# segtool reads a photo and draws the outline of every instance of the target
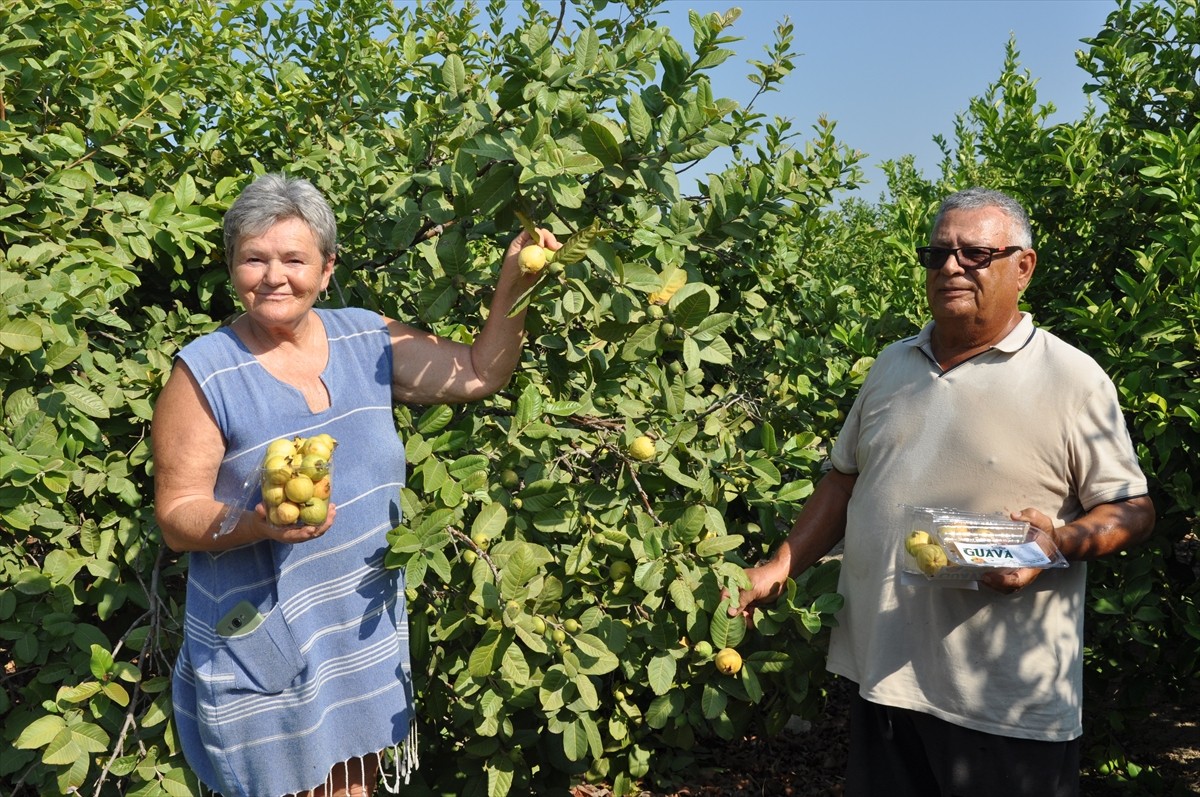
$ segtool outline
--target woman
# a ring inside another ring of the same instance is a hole
[[[172,680],[175,716],[187,761],[206,785],[227,797],[371,795],[379,777],[380,752],[393,747],[398,777],[411,766],[415,748],[403,576],[384,567],[385,533],[400,522],[399,490],[404,481],[404,448],[395,430],[392,401],[421,404],[471,401],[492,394],[507,382],[520,356],[525,313],[506,317],[515,300],[536,278],[522,275],[516,257],[530,237],[524,232],[508,246],[487,322],[472,346],[453,342],[360,309],[316,310],[313,305],[332,277],[336,247],[335,218],[323,196],[307,181],[268,174],[247,187],[224,217],[224,239],[232,283],[245,311],[230,324],[185,346],[157,403],[152,426],[158,523],[171,549],[191,552],[183,643]],[[323,434],[337,439],[329,516],[320,526],[275,527],[244,488],[273,439]],[[552,234],[539,230],[542,246],[560,248]]]

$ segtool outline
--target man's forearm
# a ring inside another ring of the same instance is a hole
[[[1155,522],[1155,510],[1152,502],[1146,495],[1134,498],[1098,505],[1081,517],[1054,530],[1052,536],[1059,549],[1068,560],[1088,560],[1110,555],[1134,546],[1144,541],[1152,533]]]
[[[818,482],[813,494],[801,512],[787,538],[763,567],[780,581],[797,576],[824,556],[845,536],[847,509],[857,476],[832,470]]]

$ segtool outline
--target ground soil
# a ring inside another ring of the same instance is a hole
[[[841,797],[848,736],[848,692],[845,682],[835,678],[829,685],[829,700],[825,712],[805,729],[787,730],[772,738],[750,736],[730,743],[708,744],[697,751],[698,764],[687,784],[655,789],[648,786],[639,797]],[[1187,699],[1187,705],[1166,704],[1147,707],[1144,718],[1130,718],[1128,728],[1120,740],[1128,759],[1143,768],[1136,782],[1122,784],[1117,777],[1103,775],[1086,765],[1082,774],[1081,793],[1082,797],[1129,797],[1133,795],[1157,795],[1161,797],[1200,795],[1200,694]],[[612,792],[603,786],[581,786],[572,791],[572,797],[612,797]]]

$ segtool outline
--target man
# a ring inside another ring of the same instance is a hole
[[[831,454],[833,469],[819,482],[788,537],[767,563],[746,570],[752,586],[740,596],[741,613],[778,596],[787,578],[799,574],[845,538],[839,590],[846,600],[830,645],[827,668],[859,685],[852,709],[846,795],[1056,797],[1078,794],[1085,560],[1121,551],[1144,540],[1153,529],[1155,513],[1110,381],[1091,358],[1033,324],[1018,302],[1038,263],[1027,216],[1020,204],[996,191],[974,188],[948,196],[935,218],[930,246],[919,248],[932,320],[919,334],[886,347],[872,367]],[[906,526],[904,505],[1006,513],[1047,533],[1070,563],[1066,569],[990,572],[975,589],[941,587],[900,573],[897,564]]]

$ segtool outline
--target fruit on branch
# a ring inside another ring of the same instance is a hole
[[[629,456],[640,462],[647,462],[653,460],[656,454],[653,440],[649,437],[645,435],[641,435],[633,440],[628,449]]]
[[[726,647],[719,651],[714,658],[714,663],[718,671],[726,675],[734,675],[739,672],[742,667],[742,659],[739,653],[733,648]]]
[[[518,263],[522,274],[531,275],[537,274],[549,263],[555,259],[555,253],[547,250],[538,244],[529,244],[522,248],[518,256]]]

